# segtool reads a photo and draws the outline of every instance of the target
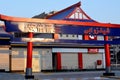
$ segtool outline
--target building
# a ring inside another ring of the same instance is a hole
[[[86,70],[105,69],[105,56],[104,45],[87,44],[83,43],[79,44],[71,43],[54,43],[38,42],[34,42],[33,49],[33,57],[32,68],[33,72],[49,71],[53,71],[78,70]],[[9,35],[11,35],[7,37],[10,42],[11,43],[7,44],[7,48],[4,47],[5,50],[3,50],[2,46],[0,50],[0,55],[4,57],[0,59],[0,67],[3,71],[3,69],[6,71],[21,71],[25,72],[26,64],[27,45],[27,43],[23,41],[20,40],[23,39],[27,38],[27,34],[29,33],[23,33],[15,32],[13,33],[5,33]],[[72,21],[89,22],[96,22],[96,21],[92,19],[80,8],[81,4],[79,3],[77,3],[73,5],[66,8],[51,15],[46,16],[47,19],[51,19],[64,20]],[[83,35],[62,34],[50,34],[34,33],[34,38],[43,38],[54,39],[52,38],[61,39],[80,40],[104,40],[104,36]],[[6,55],[1,51],[6,51],[7,49]],[[69,24],[68,28],[70,26]],[[4,62],[2,61],[5,60]]]

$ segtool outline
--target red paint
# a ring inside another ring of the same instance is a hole
[[[110,53],[109,44],[105,44],[105,55],[106,67],[110,67],[111,63],[110,58]],[[108,41],[108,36],[105,36],[104,39],[106,41]]]
[[[84,34],[90,34],[91,33],[95,35],[101,34],[106,35],[110,33],[110,29],[109,28],[103,29],[105,28],[92,28],[94,27],[84,30]],[[93,36],[93,35],[92,34],[92,36]]]
[[[78,53],[78,65],[79,69],[83,69],[83,62],[82,53]]]
[[[59,39],[59,35],[58,34],[54,34],[54,39]]]
[[[89,36],[87,35],[83,35],[83,39],[85,40],[89,40]]]
[[[99,51],[99,49],[97,48],[88,48],[88,53],[98,53]]]
[[[91,22],[83,22],[73,21],[59,20],[54,20],[44,19],[40,19],[26,18],[21,18],[8,16],[0,14],[0,20],[6,21],[10,21],[21,22],[30,22],[34,23],[32,22],[37,23],[46,23],[50,24],[48,23],[53,24],[59,24],[63,25],[61,24],[66,25],[73,25],[86,27],[87,26],[96,27],[100,27],[113,28],[120,28],[120,24],[115,24],[105,23]]]
[[[61,53],[58,52],[57,55],[57,70],[61,70]]]
[[[101,65],[102,64],[102,60],[97,60],[97,65]]]
[[[27,68],[32,68],[32,51],[33,47],[31,46],[33,46],[32,42],[28,42],[27,45]],[[33,33],[31,32],[29,32],[28,36],[29,38],[33,38]]]

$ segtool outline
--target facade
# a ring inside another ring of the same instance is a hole
[[[9,61],[10,57],[9,49],[10,47],[10,42],[9,42],[11,37],[12,37],[9,33],[5,32],[4,27],[3,25],[0,25],[0,57],[1,55],[0,64],[0,71],[9,71],[10,69],[10,64],[9,66],[10,63],[10,59]]]
[[[80,43],[82,44],[68,43],[63,44],[61,43],[48,43],[34,42],[33,45],[33,49],[32,68],[33,72],[49,71],[53,71],[72,70],[89,70],[94,69],[92,70],[99,69],[105,69],[105,56],[104,45],[98,45],[88,44]],[[26,64],[27,47],[27,43],[20,40],[20,38],[25,38],[27,37],[27,33],[17,33],[15,32],[10,34],[6,33],[6,34],[10,35],[7,40],[9,40],[8,43],[10,40],[10,44],[8,44],[2,48],[1,46],[0,51],[0,55],[3,56],[0,60],[0,69],[4,69],[6,71],[21,71],[25,72]],[[66,8],[51,15],[47,15],[46,18],[49,19],[65,20],[72,21],[91,22],[97,22],[93,20],[80,8],[81,4],[79,3],[78,3]],[[47,38],[52,39],[52,38],[57,39],[61,39],[80,40],[104,40],[104,36],[83,35],[64,34],[50,34],[34,33],[34,38]],[[5,60],[4,62],[2,61]]]

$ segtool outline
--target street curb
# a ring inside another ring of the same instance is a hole
[[[111,78],[116,79],[120,79],[120,77],[118,76],[102,76],[100,77]]]

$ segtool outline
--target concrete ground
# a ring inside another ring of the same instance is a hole
[[[56,72],[52,73],[54,72],[48,73],[33,73],[34,77],[34,79],[25,79],[25,74],[23,73],[9,73],[1,72],[0,75],[0,80],[120,80],[120,71],[111,71],[115,73],[115,76],[108,76],[110,77],[106,76],[102,76],[104,72],[105,71],[84,71],[82,72]]]

